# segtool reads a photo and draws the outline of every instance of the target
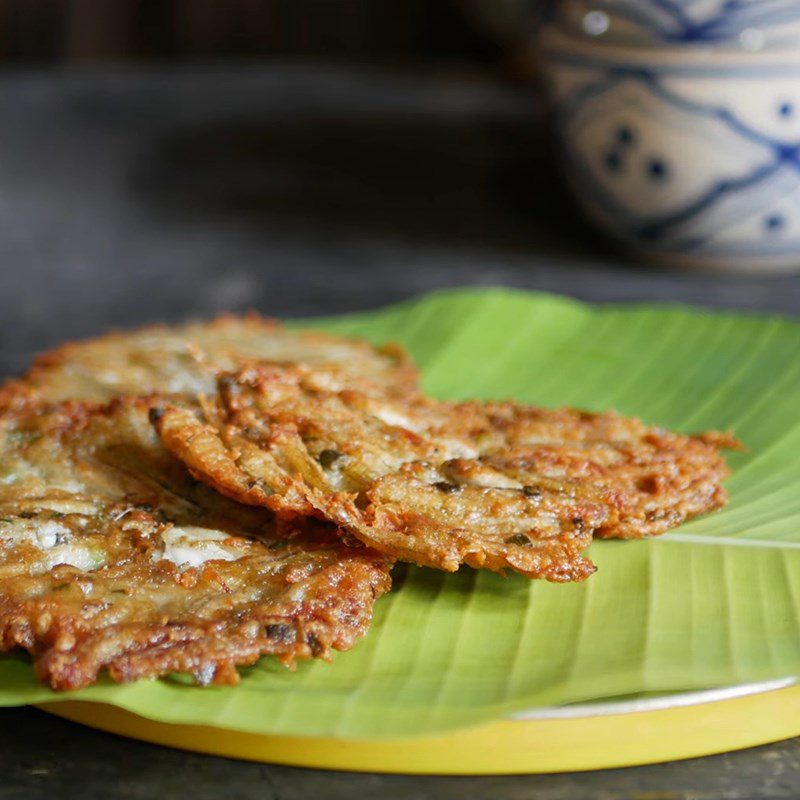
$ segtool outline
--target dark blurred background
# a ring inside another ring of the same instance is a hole
[[[478,3],[461,3],[456,0],[0,0],[0,57],[7,60],[79,61],[105,59],[133,59],[241,55],[314,56],[400,60],[424,58],[462,58],[488,62],[498,56],[498,46],[476,25]],[[514,13],[523,3],[488,0],[497,7],[493,15]]]

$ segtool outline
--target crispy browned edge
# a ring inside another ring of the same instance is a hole
[[[323,625],[313,616],[300,612],[291,617],[264,613],[262,605],[234,620],[123,623],[117,632],[114,626],[95,628],[81,615],[65,613],[58,596],[34,597],[22,602],[5,594],[0,580],[0,653],[23,648],[33,657],[36,676],[55,690],[72,690],[93,684],[103,670],[118,683],[182,672],[193,674],[198,683],[235,684],[241,679],[235,667],[252,665],[264,655],[273,655],[292,669],[296,661],[314,659],[330,660],[330,650],[349,650],[370,628],[375,601],[390,589],[392,561],[373,549],[359,548],[351,551],[357,558],[346,573],[341,563],[330,565],[314,576],[316,580],[349,584],[349,592],[332,592],[325,614],[347,620]],[[119,406],[131,405],[147,413],[151,402],[145,398],[118,398],[104,404],[68,401],[52,404],[29,402],[22,413],[35,414],[56,409],[62,413],[51,431],[54,436],[87,425],[95,415],[112,415]],[[58,565],[42,576],[15,576],[12,580],[46,578],[56,574],[58,584],[79,583],[83,573],[67,565]],[[130,646],[108,661],[102,655],[112,640],[124,640]],[[335,538],[344,553],[349,548],[340,535]],[[258,626],[258,635],[251,634],[254,623]]]
[[[184,463],[194,477],[236,501],[268,508],[285,516],[311,515],[335,523],[368,546],[395,558],[420,565],[454,572],[462,562],[474,568],[502,572],[508,568],[532,578],[540,577],[555,582],[582,581],[596,571],[595,565],[581,554],[592,541],[592,526],[545,540],[522,556],[514,553],[493,553],[470,537],[451,529],[446,542],[435,545],[420,534],[414,546],[408,546],[401,531],[406,530],[406,522],[395,512],[381,511],[366,527],[384,531],[381,536],[366,532],[362,513],[356,506],[353,496],[341,491],[329,495],[307,486],[300,477],[288,477],[278,493],[269,493],[257,484],[249,482],[239,469],[219,438],[189,410],[171,405],[164,407],[153,405],[150,417],[166,447]],[[582,515],[588,519],[592,516],[594,505],[586,499]],[[413,512],[409,511],[406,519],[415,518]]]
[[[250,666],[264,656],[273,656],[292,669],[297,661],[316,659],[330,660],[331,650],[347,651],[369,630],[375,601],[390,588],[389,572],[364,563],[351,565],[345,578],[358,589],[332,591],[326,614],[340,620],[321,623],[312,615],[281,613],[267,604],[239,613],[235,619],[130,622],[94,628],[82,615],[66,608],[52,592],[39,599],[20,602],[0,592],[0,652],[20,648],[32,655],[36,677],[56,691],[72,690],[93,684],[103,670],[118,684],[180,672],[191,674],[200,685],[209,683],[235,685],[241,679],[235,667]],[[321,581],[341,580],[344,570],[341,564],[327,567],[315,577]],[[55,568],[62,586],[74,579],[68,569]],[[109,658],[109,649],[116,648]]]
[[[642,430],[630,445],[629,461],[609,472],[605,491],[598,482],[597,489],[605,494],[611,517],[598,525],[593,533],[600,538],[636,539],[660,534],[696,516],[717,510],[725,504],[728,495],[721,482],[730,473],[720,451],[742,447],[730,433],[710,432],[692,435],[679,434],[657,427],[646,426],[637,419],[612,415],[619,423]],[[452,540],[452,552],[440,553],[441,562],[425,559],[416,548],[403,546],[403,536],[393,543],[365,535],[358,526],[363,514],[346,493],[325,494],[306,485],[298,476],[289,476],[271,492],[247,476],[236,464],[236,460],[211,426],[200,421],[191,410],[169,405],[156,409],[152,419],[167,447],[187,465],[194,476],[210,484],[218,491],[240,502],[268,507],[278,512],[319,515],[340,525],[371,546],[380,548],[403,560],[441,568],[453,568],[461,561],[477,568],[500,569],[511,564],[502,563],[487,553],[476,552],[455,534]],[[573,559],[588,542],[553,540],[553,555],[561,548],[561,559]],[[529,446],[532,452],[541,451],[556,461],[562,460],[568,476],[574,456],[561,454],[558,445]],[[636,450],[654,447],[658,456],[646,465],[646,476],[639,473]],[[594,570],[577,563],[573,574],[551,570],[554,579],[580,579]],[[405,531],[403,520],[380,516],[387,531],[396,527]],[[572,409],[562,409],[555,412],[582,416],[583,412]],[[600,481],[606,468],[598,464],[595,482]],[[653,483],[652,490],[638,484],[640,480]],[[546,576],[548,570],[540,567],[535,571]],[[656,504],[657,511],[647,510],[651,502]],[[566,440],[563,447],[568,450],[573,442]],[[492,406],[518,405],[496,403]]]
[[[256,326],[266,332],[286,328],[285,323],[277,318],[264,316],[253,310],[241,314],[223,313],[207,321],[192,319],[173,324],[155,323],[128,329],[115,329],[95,337],[68,341],[35,356],[31,366],[22,376],[5,380],[0,386],[0,413],[22,407],[37,400],[39,394],[38,383],[40,378],[70,359],[72,351],[93,343],[123,339],[133,334],[165,332],[170,333],[178,327],[195,324],[205,325],[210,328],[238,323]],[[295,332],[299,335],[324,338],[330,341],[355,341],[374,348],[377,353],[386,355],[397,362],[398,385],[412,387],[416,386],[419,373],[418,368],[405,348],[395,342],[388,342],[378,346],[371,345],[367,340],[356,337],[346,337],[310,329],[302,329]]]

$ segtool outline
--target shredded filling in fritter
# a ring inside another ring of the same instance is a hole
[[[38,676],[57,690],[90,685],[104,669],[116,682],[186,671],[200,683],[237,681],[236,665],[252,664],[263,654],[273,654],[289,665],[296,659],[328,656],[331,649],[347,650],[369,627],[374,600],[390,587],[388,558],[362,546],[346,546],[333,527],[307,520],[300,524],[277,521],[269,511],[237,505],[192,479],[183,465],[164,450],[147,419],[147,405],[142,401],[116,401],[104,410],[73,403],[6,414],[0,421],[0,642],[3,649],[22,647],[32,654]]]
[[[462,564],[495,570],[510,568],[527,575],[556,581],[581,580],[595,569],[581,554],[591,541],[592,532],[610,517],[605,495],[578,482],[537,475],[530,481],[482,460],[480,438],[459,426],[452,407],[406,393],[399,394],[374,385],[369,391],[354,391],[336,371],[299,366],[258,365],[221,379],[218,400],[202,403],[202,410],[172,406],[154,409],[153,417],[166,446],[186,463],[193,474],[234,499],[292,515],[315,514],[341,525],[361,540],[396,558],[452,571]]]
[[[719,482],[728,474],[717,447],[736,444],[720,433],[689,437],[653,428],[614,413],[592,414],[569,409],[550,411],[509,403],[440,403],[410,392],[383,391],[379,385],[355,392],[336,370],[261,364],[221,377],[218,395],[195,408],[170,405],[155,410],[154,419],[164,443],[200,478],[234,499],[285,513],[315,514],[338,523],[361,540],[397,558],[453,571],[461,563],[497,570],[509,567],[529,576],[574,581],[590,574],[594,567],[580,555],[595,531],[599,536],[633,538],[660,533],[690,517],[722,506],[726,496]]]
[[[574,480],[605,493],[609,503],[609,518],[594,532],[598,537],[632,539],[661,534],[691,518],[721,508],[727,501],[727,494],[721,483],[730,473],[719,450],[740,448],[739,443],[729,434],[712,431],[696,435],[685,435],[646,425],[637,419],[624,417],[614,412],[592,413],[569,408],[553,410],[507,403],[459,403],[450,405],[457,427],[471,432],[480,442],[483,462],[512,474],[522,481],[531,481],[536,474],[557,480]]]
[[[299,361],[315,364],[336,364],[347,371],[350,381],[356,383],[363,378],[398,387],[413,387],[416,382],[416,369],[403,349],[391,344],[376,348],[363,341],[316,332],[291,331],[277,322],[252,314],[242,317],[224,316],[207,323],[192,323],[175,326],[152,326],[67,344],[38,357],[24,378],[7,382],[0,390],[0,408],[23,404],[32,400],[50,402],[77,400],[105,402],[117,396],[132,395],[213,392],[215,370],[235,370],[244,359],[291,363]]]

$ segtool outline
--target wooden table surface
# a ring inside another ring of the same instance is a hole
[[[538,98],[523,89],[512,90],[451,67],[413,74],[366,66],[260,62],[250,64],[92,68],[59,73],[17,71],[0,74],[0,369],[9,375],[21,369],[34,353],[66,338],[90,335],[110,327],[252,308],[274,315],[312,315],[373,307],[434,288],[467,284],[500,284],[560,292],[599,302],[657,300],[800,313],[800,278],[734,278],[671,272],[625,261],[584,226],[558,184]],[[0,710],[0,798],[10,798],[257,798],[485,798],[690,800],[800,797],[800,741],[793,741],[723,756],[638,768],[570,775],[481,778],[426,778],[344,774],[250,764],[171,751],[94,732],[29,709]]]

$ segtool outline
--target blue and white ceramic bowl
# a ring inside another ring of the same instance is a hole
[[[597,41],[565,32],[561,26],[552,25],[542,33],[541,44],[557,110],[557,129],[563,149],[567,174],[578,200],[601,227],[633,249],[668,262],[697,267],[738,271],[800,269],[800,46],[749,52],[728,47],[686,45],[630,46]],[[674,3],[633,0],[614,5],[660,6]],[[720,6],[720,0],[686,5]],[[729,4],[754,6],[758,3],[729,0]],[[762,0],[762,6],[790,5]]]
[[[800,46],[800,2],[796,0],[556,0],[554,13],[555,23],[568,33],[617,44],[646,46],[714,44],[719,47],[740,48],[757,51],[767,48],[791,48]]]

